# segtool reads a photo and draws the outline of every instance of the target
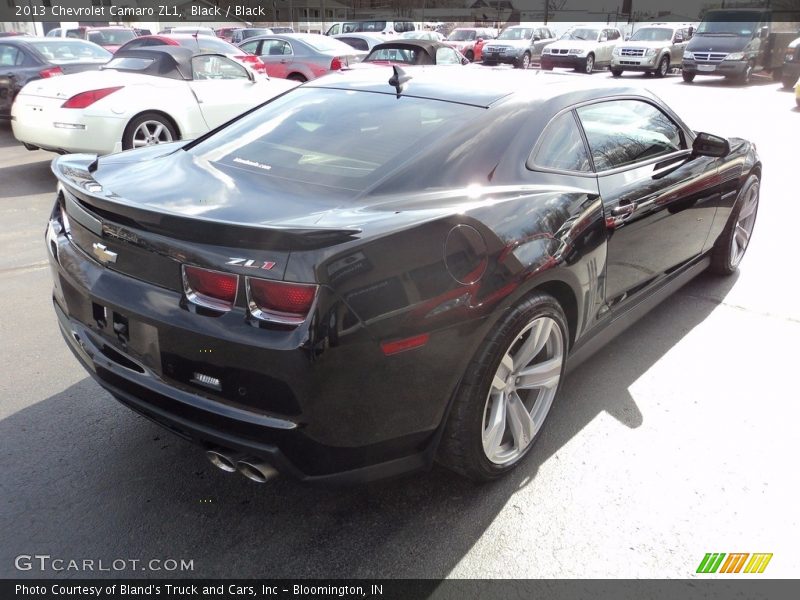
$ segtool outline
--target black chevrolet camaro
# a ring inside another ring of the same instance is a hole
[[[100,385],[125,405],[206,449],[213,464],[263,482],[279,472],[312,481],[363,481],[429,467],[435,460],[476,480],[494,478],[521,462],[538,436],[567,371],[674,290],[705,269],[725,275],[736,270],[751,237],[759,198],[761,165],[753,143],[695,132],[653,94],[613,83],[601,85],[568,75],[483,71],[464,79],[460,68],[377,68],[332,75],[295,89],[195,141],[156,146],[107,156],[67,155],[53,161],[59,191],[46,236],[54,280],[53,303],[67,344]]]

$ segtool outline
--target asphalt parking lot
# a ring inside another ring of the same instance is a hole
[[[401,577],[689,577],[707,552],[773,552],[765,577],[796,577],[800,569],[800,520],[797,509],[800,406],[797,382],[800,310],[796,241],[800,214],[796,143],[800,120],[793,96],[766,79],[744,88],[701,77],[689,86],[673,75],[662,80],[630,74],[622,79],[634,85],[647,85],[666,100],[694,129],[755,140],[764,164],[760,211],[752,243],[737,276],[724,279],[705,275],[695,280],[570,375],[532,456],[506,479],[480,487],[439,469],[394,481],[347,488],[310,487],[283,478],[262,486],[213,468],[199,450],[118,404],[88,377],[62,342],[52,308],[43,233],[53,199],[54,179],[49,172],[51,153],[26,151],[14,140],[7,123],[0,123],[0,282],[0,355],[4,376],[0,381],[0,577],[82,576]],[[68,560],[190,559],[195,567],[189,573],[132,571],[81,573],[14,569],[16,555],[44,554]]]

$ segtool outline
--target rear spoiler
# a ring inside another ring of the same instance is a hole
[[[363,232],[358,228],[301,228],[279,224],[259,225],[221,221],[145,208],[105,189],[93,178],[91,171],[96,170],[96,159],[93,155],[73,156],[67,162],[61,157],[52,160],[51,169],[64,191],[70,194],[79,207],[90,212],[103,221],[107,221],[179,240],[220,246],[281,251],[308,250],[333,246],[353,239]]]

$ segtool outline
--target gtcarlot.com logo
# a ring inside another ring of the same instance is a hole
[[[103,559],[81,558],[64,558],[41,554],[28,555],[23,554],[15,557],[14,563],[16,570],[25,571],[37,570],[42,572],[51,571],[59,572],[64,571],[77,572],[108,571],[194,571],[193,559],[152,558],[147,560],[127,558]]]
[[[696,572],[704,574],[725,573],[725,574],[742,573],[758,574],[763,573],[770,561],[773,555],[772,553],[756,553],[752,554],[748,553],[706,553],[704,557],[697,568]]]

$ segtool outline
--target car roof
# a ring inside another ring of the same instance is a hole
[[[450,48],[452,47],[439,41],[420,39],[411,39],[399,38],[384,42],[373,47],[373,51],[387,48],[391,49],[396,48],[415,50],[420,49],[431,55],[435,55],[436,51],[440,48]]]
[[[164,45],[117,51],[114,55],[113,59],[126,58],[141,58],[154,60],[152,64],[143,70],[135,70],[136,73],[181,80],[192,80],[192,58],[196,54],[190,49],[178,46],[168,46]],[[116,70],[126,71],[126,69],[120,69],[112,67]]]
[[[597,80],[587,85],[586,77],[579,74],[567,74],[498,69],[473,69],[469,77],[465,77],[463,68],[411,66],[402,68],[403,73],[412,76],[403,86],[402,95],[488,107],[510,96],[524,97],[526,102],[541,102],[560,97],[569,97],[565,105],[594,99],[600,90],[602,97],[623,95],[653,98],[652,94],[646,90],[612,81]],[[393,74],[392,67],[377,67],[372,69],[355,69],[333,73],[308,83],[303,87],[313,87],[364,91],[384,93],[396,93],[396,88],[388,83]]]

